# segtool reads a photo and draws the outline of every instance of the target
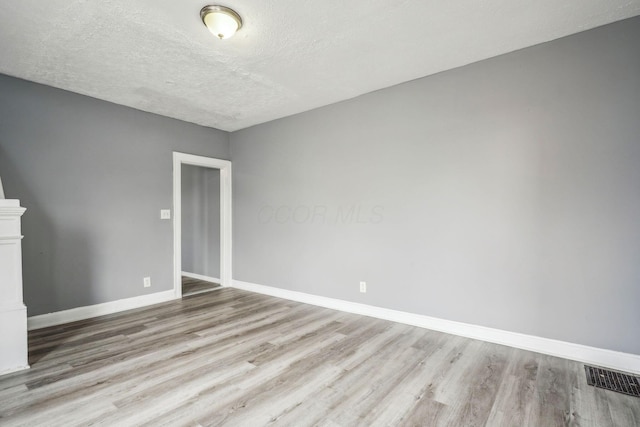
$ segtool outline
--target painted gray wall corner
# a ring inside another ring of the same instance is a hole
[[[229,159],[228,133],[171,119],[14,78],[0,75],[0,170],[7,195],[18,198],[28,210],[23,219],[23,251],[25,300],[30,316],[173,289],[173,260],[172,221],[159,220],[160,208],[172,208],[172,152],[177,151],[224,159]],[[152,288],[142,288],[144,276],[152,277]]]
[[[613,350],[640,354],[637,332],[640,325],[640,188],[640,21],[638,17],[366,95],[350,100],[230,134],[234,173],[234,279]],[[358,293],[360,280],[368,281],[368,293]]]

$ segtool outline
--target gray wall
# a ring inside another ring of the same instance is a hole
[[[172,221],[158,219],[160,208],[172,208],[172,150],[225,159],[229,158],[228,133],[151,114],[6,76],[0,76],[0,172],[8,198],[19,198],[28,210],[23,217],[23,251],[25,300],[29,316],[172,289]],[[143,288],[143,276],[152,276],[152,288]]]
[[[182,272],[194,273],[220,279],[220,170],[190,165],[182,165],[182,230]]]
[[[640,354],[640,309],[640,17],[604,27],[380,91],[333,105],[230,134],[234,171],[234,279],[615,350]],[[368,281],[368,292],[360,295],[358,281]]]

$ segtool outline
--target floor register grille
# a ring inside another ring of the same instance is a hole
[[[585,370],[588,384],[592,386],[609,390],[637,397],[640,397],[640,379],[632,375],[604,369],[585,365]]]

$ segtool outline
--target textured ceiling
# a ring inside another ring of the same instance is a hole
[[[323,1],[297,0],[264,1],[226,0],[220,4],[232,7],[242,15],[245,25],[231,40],[216,40],[200,22],[199,11],[206,3],[201,0],[87,0],[7,1],[0,3],[0,72],[155,113],[225,130],[231,131],[350,98],[365,93],[640,14],[640,0],[412,0]]]

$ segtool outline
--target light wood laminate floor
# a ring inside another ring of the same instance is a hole
[[[0,377],[0,426],[66,426],[87,425],[118,426],[200,426],[218,425],[241,426],[491,426],[640,426],[640,399],[587,386],[580,363],[380,320],[325,309],[228,288],[146,308],[34,331],[29,334],[31,370]]]

